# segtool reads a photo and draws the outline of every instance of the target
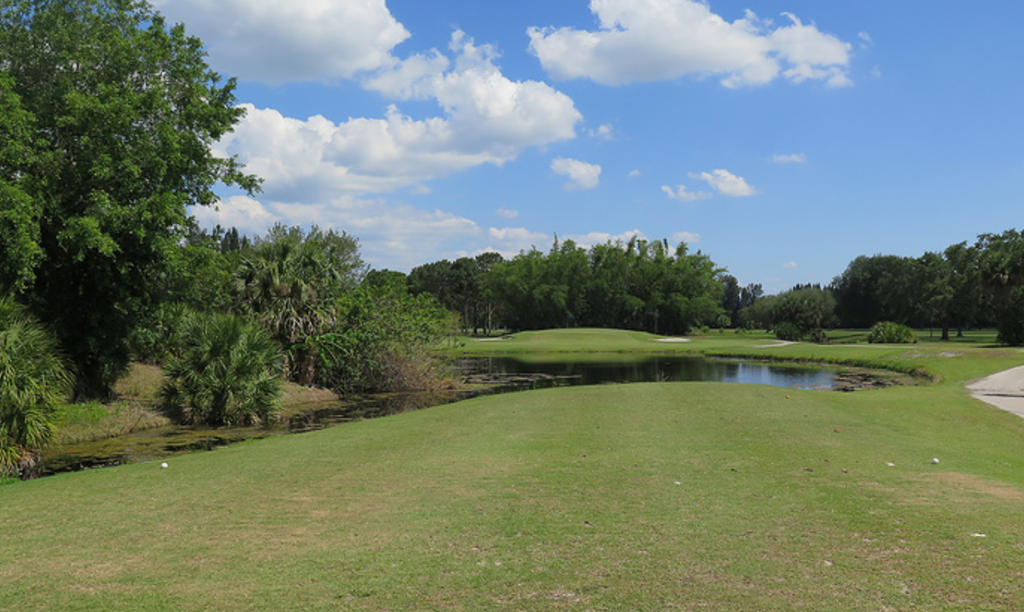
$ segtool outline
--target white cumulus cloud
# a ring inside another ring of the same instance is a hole
[[[316,203],[266,199],[260,200],[237,195],[222,201],[215,207],[193,207],[192,213],[205,228],[219,223],[222,227],[236,227],[243,233],[250,235],[262,234],[275,223],[304,226],[312,221],[321,227],[346,231],[359,238],[362,257],[374,267],[407,270],[428,261],[456,255],[458,246],[469,240],[484,238],[484,231],[473,221],[447,212],[421,210],[405,204],[387,201],[379,198],[362,198],[343,196]]]
[[[597,140],[610,141],[615,140],[614,127],[610,124],[602,124],[595,129],[590,130],[589,135]]]
[[[561,237],[567,240],[571,240],[580,247],[588,249],[594,246],[609,243],[628,243],[631,239],[636,238],[640,240],[646,240],[644,233],[636,229],[617,234],[612,234],[604,232],[590,232],[586,234],[572,234]]]
[[[203,227],[212,227],[218,225],[224,228],[236,228],[243,234],[250,235],[261,234],[283,218],[269,211],[257,200],[244,196],[232,196],[221,201],[214,206],[193,206],[190,212]]]
[[[679,184],[675,190],[668,186],[662,186],[661,189],[671,199],[683,202],[693,202],[712,197],[714,194],[707,192],[694,192],[688,191],[687,187]]]
[[[553,243],[553,237],[547,234],[533,231],[523,228],[492,228],[488,229],[489,246],[483,250],[497,252],[507,259],[511,258],[524,251],[528,251],[534,248],[544,251]]]
[[[569,179],[565,186],[566,190],[588,190],[597,187],[602,170],[601,166],[573,159],[560,157],[553,160],[550,167],[557,174],[565,176]]]
[[[277,0],[156,0],[154,4],[171,22],[184,22],[190,34],[198,35],[203,41],[213,66],[221,72],[247,80],[276,84],[307,81],[331,81],[378,69],[393,62],[392,49],[411,35],[391,14],[384,0],[299,0],[288,2]]]
[[[586,78],[607,85],[678,79],[685,76],[717,75],[724,86],[733,87],[765,84],[781,76],[794,82],[820,80],[831,86],[849,85],[848,69],[852,45],[803,22],[793,14],[783,13],[788,25],[779,26],[748,11],[744,18],[729,22],[713,12],[707,4],[698,0],[591,0],[590,7],[599,22],[599,29],[593,31],[570,28],[529,28],[530,48],[553,78],[564,79]]]
[[[435,98],[444,116],[413,120],[392,104],[382,118],[352,118],[337,124],[319,115],[304,120],[286,117],[275,109],[260,109],[245,103],[246,117],[218,145],[218,154],[236,156],[249,170],[265,179],[264,189],[273,199],[296,198],[310,202],[343,193],[363,195],[389,192],[483,164],[501,165],[516,158],[524,149],[575,138],[575,126],[583,118],[570,98],[545,84],[532,81],[520,82],[507,79],[493,62],[493,51],[476,46],[460,32],[453,34],[454,62],[435,62],[435,67],[425,72],[417,69],[414,77],[399,78],[405,64],[394,64],[391,78],[367,83],[397,97]]]
[[[495,213],[500,217],[510,220],[517,218],[519,214],[519,210],[500,208]]]
[[[686,231],[673,234],[670,240],[673,244],[677,245],[681,242],[688,244],[696,244],[700,242],[701,238],[700,234],[691,232],[684,232]]]
[[[774,163],[781,164],[802,163],[806,163],[806,155],[803,153],[797,153],[793,154],[774,154],[771,159]]]
[[[700,180],[707,182],[711,187],[721,194],[730,197],[743,197],[755,195],[758,192],[751,186],[742,177],[735,175],[724,169],[716,169],[711,172],[704,172],[697,174],[691,174],[691,177]]]

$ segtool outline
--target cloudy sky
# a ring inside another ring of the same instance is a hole
[[[422,263],[492,250],[511,257],[524,248],[548,249],[555,235],[589,245],[636,235],[652,240],[686,241],[745,283],[759,282],[771,293],[801,282],[828,282],[859,254],[915,255],[1021,225],[1024,198],[1024,1],[992,0],[976,5],[940,0],[708,0],[519,0],[515,2],[467,0],[156,0],[157,9],[204,41],[213,69],[238,79],[237,96],[248,115],[216,149],[237,157],[266,181],[256,199],[223,188],[220,207],[193,211],[205,225],[234,226],[247,233],[260,233],[275,222],[337,228],[359,237],[364,258],[375,267],[406,271]]]

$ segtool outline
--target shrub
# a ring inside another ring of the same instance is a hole
[[[997,339],[1000,343],[1012,346],[1024,346],[1024,323],[1019,314],[1014,315],[1004,316],[999,319],[996,324],[997,334]]]
[[[791,322],[785,321],[776,326],[775,334],[778,339],[786,341],[800,341],[803,337],[803,332],[799,326]]]
[[[415,391],[432,390],[449,384],[451,375],[432,354],[455,326],[454,315],[445,311],[430,294],[410,295],[404,286],[388,285],[372,287],[362,287],[348,296],[340,303],[341,317],[329,331],[313,340],[322,366],[317,373],[317,383],[334,389],[341,394],[370,391]]]
[[[808,338],[811,342],[819,344],[827,344],[829,341],[827,333],[822,329],[818,328],[810,332]]]
[[[9,298],[0,299],[0,474],[23,475],[35,465],[39,450],[48,442],[53,435],[60,405],[72,391],[73,379],[64,358],[58,353],[56,338]]]
[[[879,322],[874,325],[869,332],[868,339],[868,343],[893,344],[911,344],[917,342],[917,338],[909,327],[892,322]]]
[[[182,353],[167,360],[164,370],[166,380],[160,391],[163,408],[176,421],[187,424],[230,425],[269,424],[279,409],[282,367],[280,349],[264,329],[236,316],[222,315],[193,315],[186,320],[180,333]]]

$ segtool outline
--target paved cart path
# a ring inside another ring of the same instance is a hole
[[[1024,366],[1009,369],[969,383],[967,387],[974,397],[1002,409],[1024,417]]]

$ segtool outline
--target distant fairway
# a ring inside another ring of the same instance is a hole
[[[943,374],[943,384],[844,394],[709,383],[670,383],[557,389],[483,398],[411,413],[174,458],[167,469],[144,463],[0,486],[0,610],[467,610],[1021,610],[1024,598],[1024,420],[970,399],[958,377],[994,371],[1024,361],[1019,353],[979,350],[973,357],[926,356],[921,361]]]

